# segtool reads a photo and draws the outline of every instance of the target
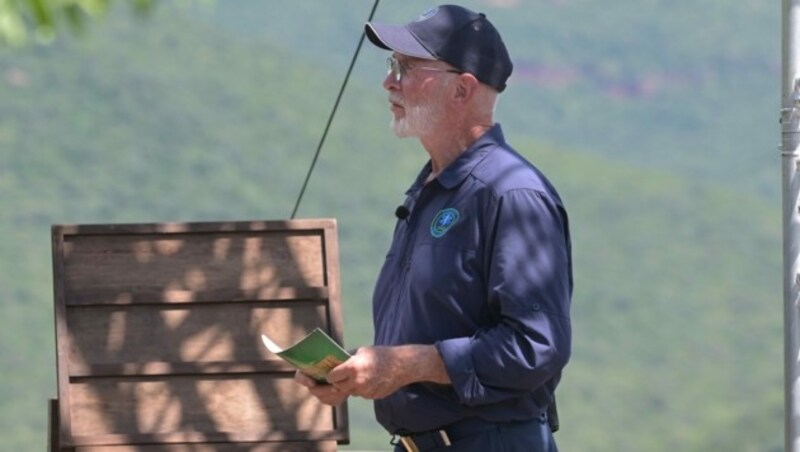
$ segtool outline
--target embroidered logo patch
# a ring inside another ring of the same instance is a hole
[[[438,238],[442,237],[457,221],[459,218],[459,212],[453,208],[447,208],[440,211],[434,218],[430,226],[430,232],[433,237]]]

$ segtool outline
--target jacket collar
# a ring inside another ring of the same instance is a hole
[[[448,189],[452,189],[460,184],[471,174],[474,169],[486,156],[494,148],[505,143],[505,139],[500,124],[496,123],[458,156],[454,161],[443,170],[436,179],[443,188]],[[430,159],[421,170],[412,186],[405,192],[408,195],[421,189],[432,170],[432,164]]]
[[[505,143],[504,136],[500,124],[495,124],[463,152],[459,156],[459,157],[444,169],[437,179],[444,188],[450,189],[460,184],[471,174],[473,170],[493,148]],[[428,167],[430,169],[430,161]]]

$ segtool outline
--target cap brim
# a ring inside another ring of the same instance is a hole
[[[404,55],[426,59],[436,59],[436,57],[426,50],[404,26],[392,25],[372,22],[365,25],[365,32],[370,41],[375,45],[381,48],[394,51]]]

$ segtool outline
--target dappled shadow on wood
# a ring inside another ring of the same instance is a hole
[[[327,450],[348,441],[346,405],[333,408],[321,404],[291,379],[295,370],[261,346],[260,334],[266,333],[286,346],[320,326],[341,343],[342,338],[336,229],[334,220],[293,220],[289,221],[165,224],[53,226],[53,251],[59,396],[57,438],[62,447],[80,446],[80,450],[209,450]]]

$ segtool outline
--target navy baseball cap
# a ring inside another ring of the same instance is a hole
[[[443,61],[462,71],[473,74],[479,81],[495,88],[500,93],[506,88],[506,82],[512,71],[513,66],[505,46],[498,31],[488,20],[485,15],[457,5],[442,5],[430,9],[408,24],[400,26],[369,21],[365,26],[366,35],[375,46],[405,55],[419,58]]]

